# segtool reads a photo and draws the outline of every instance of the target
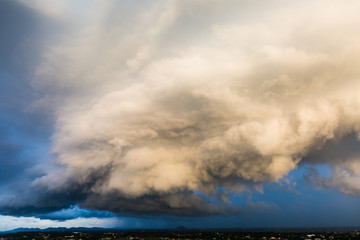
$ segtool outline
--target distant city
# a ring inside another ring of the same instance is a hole
[[[80,228],[53,228],[41,230],[33,229],[19,229],[7,232],[0,233],[0,240],[16,240],[20,239],[33,240],[49,239],[60,240],[114,240],[126,240],[172,240],[176,239],[187,240],[203,239],[222,240],[240,239],[253,240],[270,240],[275,239],[280,240],[333,240],[360,239],[360,231],[354,228],[332,229],[277,229],[253,229],[246,232],[246,229],[238,230],[189,230],[181,227],[174,230],[130,230],[108,229],[92,228],[94,229]]]

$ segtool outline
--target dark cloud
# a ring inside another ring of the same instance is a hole
[[[21,175],[23,170],[30,167],[31,165],[32,164],[28,165],[28,161],[27,161],[22,158],[25,158],[19,155],[23,154],[20,152],[23,150],[23,146],[20,146],[16,144],[7,141],[5,142],[0,142],[0,161],[2,165],[0,169],[0,182],[4,184],[10,182]]]
[[[16,1],[4,0],[0,0],[0,26],[2,33],[1,43],[0,50],[0,61],[1,65],[0,69],[8,71],[10,67],[19,66],[25,67],[25,60],[29,58],[24,59],[21,57],[24,57],[34,49],[32,48],[25,48],[26,42],[30,37],[32,35],[39,30],[38,24],[40,19],[38,14],[26,7]]]
[[[302,164],[308,165],[309,164],[313,164],[317,165],[321,164],[329,167],[329,169],[326,173],[322,173],[313,167],[308,167],[307,171],[304,174],[304,180],[316,188],[332,188],[346,194],[355,195],[360,195],[360,180],[359,176],[360,170],[359,160],[360,154],[360,142],[358,137],[358,133],[352,133],[340,139],[332,139],[325,142],[322,148],[316,149],[307,156],[303,158]]]
[[[352,133],[347,135],[340,139],[336,138],[327,140],[322,146],[317,149],[315,149],[302,159],[301,164],[336,164],[340,162],[344,162],[347,160],[356,158],[360,156],[360,142],[358,137],[356,133]]]
[[[45,31],[50,29],[54,26],[53,22],[34,10],[16,1],[0,0],[0,27],[1,31],[0,48],[0,169],[0,184],[1,193],[0,201],[2,206],[3,204],[12,205],[6,199],[12,195],[17,195],[28,191],[34,178],[41,176],[51,164],[48,161],[48,140],[51,134],[52,116],[44,111],[33,107],[33,103],[40,93],[33,88],[31,83],[35,68],[41,60],[41,56],[44,42],[42,37]]]
[[[232,206],[224,206],[212,202],[192,192],[186,191],[182,191],[178,192],[165,194],[160,195],[156,193],[130,199],[115,192],[112,194],[102,195],[94,194],[89,196],[89,197],[81,206],[94,209],[107,210],[120,215],[122,214],[153,215],[165,215],[188,216],[198,216],[221,215],[228,213],[230,209],[234,210],[233,214],[237,215],[242,212],[241,208],[237,209]]]
[[[19,216],[35,216],[39,218],[44,218],[56,220],[62,220],[71,219],[79,217],[110,217],[114,216],[110,212],[119,216],[168,216],[191,217],[201,217],[217,215],[242,215],[252,212],[265,212],[277,209],[277,206],[270,203],[256,203],[248,202],[245,206],[233,205],[228,199],[230,193],[220,189],[210,197],[203,194],[197,194],[188,190],[182,190],[166,193],[159,193],[155,191],[153,193],[138,197],[131,197],[116,191],[106,194],[98,194],[93,191],[107,182],[111,171],[111,166],[100,169],[89,170],[87,174],[81,173],[82,181],[80,184],[77,178],[72,180],[67,179],[64,183],[58,186],[54,186],[50,189],[38,184],[30,189],[31,192],[24,192],[24,198],[18,198],[18,194],[12,198],[8,198],[4,205],[0,207],[0,214]],[[79,204],[80,210],[73,205]],[[60,176],[64,173],[58,172]],[[95,209],[96,211],[85,209]]]
[[[70,207],[66,209],[62,209],[58,211],[53,212],[46,214],[37,214],[33,215],[41,219],[49,219],[61,221],[65,221],[69,219],[84,218],[96,217],[97,218],[107,218],[114,217],[114,214],[111,213],[106,211],[98,211],[81,208],[77,206],[70,206]]]

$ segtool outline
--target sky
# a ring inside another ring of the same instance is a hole
[[[360,220],[360,32],[359,1],[311,0],[271,0],[267,1],[247,0],[147,0],[141,1],[61,0],[0,0],[0,231],[21,227],[54,227],[173,228],[182,225],[189,228],[308,227],[359,226]]]

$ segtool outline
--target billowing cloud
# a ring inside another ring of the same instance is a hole
[[[52,151],[55,161],[63,167],[50,172],[32,182],[32,187],[51,196],[74,193],[66,196],[67,201],[55,205],[59,208],[79,203],[81,207],[110,211],[116,213],[191,215],[206,215],[244,212],[242,207],[231,205],[226,194],[241,192],[250,189],[260,189],[264,183],[278,181],[302,163],[329,163],[335,170],[332,181],[327,183],[347,193],[360,189],[360,164],[357,156],[349,158],[347,153],[336,159],[312,158],[307,157],[330,141],[341,142],[344,137],[359,134],[360,112],[359,82],[360,21],[358,17],[359,3],[355,1],[344,2],[332,1],[270,1],[259,3],[247,1],[151,1],[140,4],[129,1],[91,1],[81,14],[68,17],[76,22],[56,43],[49,43],[43,53],[43,61],[36,69],[32,86],[46,95],[32,104],[52,109],[56,119],[55,131],[52,138]],[[33,199],[33,205],[39,204],[40,199]],[[14,203],[15,208],[24,203]],[[85,15],[86,21],[78,20]],[[55,19],[61,19],[58,12]]]

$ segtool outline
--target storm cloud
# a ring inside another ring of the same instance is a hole
[[[321,180],[315,172],[305,177],[348,194],[360,194],[360,165],[358,151],[338,151],[339,156],[319,151],[328,145],[343,146],[345,140],[358,145],[360,114],[360,32],[359,3],[355,1],[340,2],[336,1],[212,1],[145,1],[141,3],[130,1],[90,1],[85,7],[79,2],[74,3],[82,10],[73,11],[73,5],[64,1],[58,9],[38,1],[30,1],[34,10],[66,27],[58,41],[49,40],[32,75],[31,86],[42,95],[32,102],[32,109],[41,109],[55,119],[51,148],[54,161],[58,166],[32,181],[31,188],[39,192],[28,201],[1,201],[2,208],[15,213],[20,209],[36,212],[32,207],[60,209],[77,204],[81,207],[120,214],[202,216],[210,215],[241,214],[248,208],[268,209],[272,207],[263,203],[249,207],[232,204],[228,196],[253,189],[260,191],[265,183],[279,181],[302,164],[329,164],[334,170],[330,180]]]

